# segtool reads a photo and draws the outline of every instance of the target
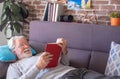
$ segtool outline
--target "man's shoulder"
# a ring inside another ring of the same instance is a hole
[[[21,59],[16,61],[16,62],[10,64],[15,65],[22,63],[28,63],[30,60],[30,62],[34,61],[32,62],[36,61],[40,54],[36,54],[36,55],[26,58]]]
[[[10,64],[10,68],[11,67],[15,69],[17,68],[18,69],[23,69],[25,71],[35,64],[39,56],[40,55],[37,55],[27,58],[22,59]]]

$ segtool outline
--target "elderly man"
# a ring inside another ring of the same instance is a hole
[[[62,76],[63,73],[64,76],[64,72],[65,73],[73,69],[74,69],[74,68],[67,66],[64,65],[69,65],[69,61],[67,59],[67,50],[66,46],[67,48],[67,43],[65,39],[63,38],[58,38],[56,42],[57,43],[62,47],[62,52],[60,61],[57,67],[47,69],[46,67],[48,64],[52,59],[53,55],[48,52],[43,52],[38,54],[34,56],[32,56],[32,54],[30,50],[30,47],[26,39],[24,38],[26,37],[20,36],[16,36],[12,37],[8,42],[8,45],[9,47],[17,57],[18,59],[19,60],[14,63],[10,64],[10,65],[7,72],[7,78],[5,79],[39,79],[37,78],[42,79],[58,79],[58,77]],[[62,74],[60,74],[60,73],[62,70]],[[57,71],[58,73],[55,72]]]

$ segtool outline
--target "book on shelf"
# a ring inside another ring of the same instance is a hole
[[[43,21],[49,21],[54,22],[58,21],[58,18],[59,16],[64,14],[65,8],[64,9],[65,6],[61,4],[55,3],[47,3],[44,11],[43,17]]]
[[[46,4],[45,7],[42,19],[44,21],[48,21],[48,4]]]
[[[60,56],[61,51],[61,47],[56,43],[47,43],[45,47],[45,51],[51,53],[53,56],[53,58],[50,62],[46,67],[47,68],[56,67],[58,65],[58,61]]]
[[[61,4],[56,4],[56,6],[54,7],[56,7],[54,12],[55,12],[53,21],[55,22],[58,21],[58,17],[62,15],[64,15],[65,10],[65,6]]]

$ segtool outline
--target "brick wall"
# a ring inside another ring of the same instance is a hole
[[[97,12],[96,13],[96,15],[98,22],[98,24],[103,25],[109,25],[110,23],[109,18],[110,20],[109,15],[109,13],[112,11],[120,11],[120,0],[91,0],[92,2],[91,9],[81,9],[77,11],[69,10],[68,10],[66,5],[66,10],[64,14],[68,15],[70,14],[74,16],[74,20],[75,22],[79,22],[80,18],[80,15],[85,13],[87,11],[89,16],[92,16],[93,15],[93,11]],[[46,2],[46,0],[23,0],[23,1],[28,9],[29,11],[29,17],[25,20],[28,22],[24,23],[24,27],[23,32],[24,36],[28,37],[29,32],[28,28],[29,30],[29,22],[32,20],[41,20],[42,18],[42,17],[44,10]]]

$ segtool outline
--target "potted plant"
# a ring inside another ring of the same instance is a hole
[[[110,15],[111,26],[120,26],[120,13],[118,12],[111,12]]]
[[[2,10],[1,20],[0,21],[1,21],[0,24],[1,22],[0,27],[0,31],[4,31],[4,34],[7,35],[8,28],[10,31],[11,29],[12,35],[13,37],[17,31],[17,33],[20,33],[22,30],[22,24],[21,23],[25,21],[25,17],[26,19],[28,15],[28,11],[22,2],[23,1],[17,0],[4,0]]]

